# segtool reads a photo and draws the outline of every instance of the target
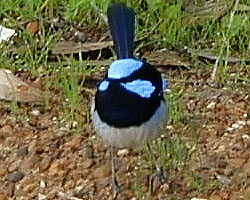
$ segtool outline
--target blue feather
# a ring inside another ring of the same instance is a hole
[[[108,70],[108,78],[116,79],[120,79],[125,78],[129,76],[140,69],[143,65],[143,64],[144,63],[139,60],[128,58],[126,59],[122,59],[114,61],[110,66]]]
[[[132,58],[133,56],[133,47],[135,27],[135,14],[133,10],[134,9],[129,8],[123,3],[118,3],[120,4],[115,4],[109,7],[107,13],[109,25],[114,44],[114,46],[118,59],[128,58]]]

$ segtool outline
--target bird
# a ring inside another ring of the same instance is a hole
[[[113,184],[117,188],[117,183],[115,175],[113,152],[113,148],[134,148],[146,144],[159,136],[164,129],[167,121],[167,104],[164,98],[163,93],[166,88],[167,83],[162,74],[146,61],[135,58],[134,53],[135,21],[135,14],[134,10],[123,3],[109,5],[107,12],[108,22],[112,38],[117,59],[110,64],[102,80],[97,85],[97,91],[92,101],[91,110],[91,117],[95,132],[106,142],[111,146],[111,152]]]

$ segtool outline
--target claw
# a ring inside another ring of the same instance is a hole
[[[161,185],[164,185],[162,184],[166,183],[167,179],[167,176],[165,172],[158,166],[156,166],[156,171],[150,178],[150,191],[151,193],[155,193],[157,189],[159,189]]]

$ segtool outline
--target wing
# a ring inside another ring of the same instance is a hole
[[[128,8],[124,3],[121,3],[117,4],[111,5],[108,9],[107,13],[109,25],[114,44],[114,46],[118,59],[128,58],[132,58],[133,56],[133,44],[134,40],[135,24],[135,14],[132,8]]]

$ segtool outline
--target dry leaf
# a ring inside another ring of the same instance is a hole
[[[30,34],[34,35],[38,33],[39,31],[39,22],[37,21],[32,21],[28,23],[26,27],[26,29]]]
[[[179,66],[189,68],[190,64],[189,62],[185,60],[185,58],[180,56],[177,52],[171,51],[165,49],[154,52],[150,52],[149,55],[145,55],[145,56],[150,63],[155,65],[174,66]]]
[[[63,41],[56,43],[54,47],[52,49],[52,53],[55,54],[67,54],[83,52],[87,52],[91,51],[100,50],[106,48],[111,47],[113,43],[112,41],[98,42],[82,43],[70,41]]]

